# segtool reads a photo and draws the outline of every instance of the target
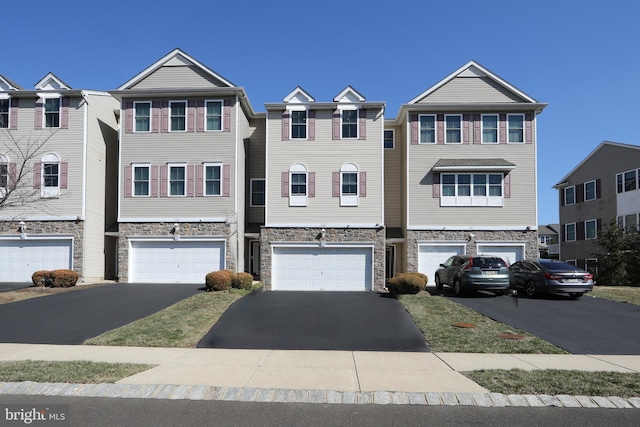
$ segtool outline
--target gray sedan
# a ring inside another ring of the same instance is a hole
[[[567,294],[573,298],[580,298],[584,293],[592,291],[593,285],[593,278],[592,274],[575,266],[561,261],[545,259],[537,260],[525,260],[516,262],[509,267],[511,288],[516,290],[520,293],[524,293],[530,297],[540,293],[550,293]]]

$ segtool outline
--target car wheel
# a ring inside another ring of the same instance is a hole
[[[525,291],[527,295],[527,296],[532,297],[537,293],[536,286],[534,282],[530,280],[526,283],[525,287]]]
[[[569,293],[569,296],[572,298],[577,299],[579,298],[584,294],[579,292],[577,293]]]
[[[454,291],[456,295],[460,295],[462,292],[461,284],[459,279],[455,279],[454,282]]]
[[[439,275],[436,275],[435,278],[435,285],[437,289],[443,289],[443,284],[441,283]]]

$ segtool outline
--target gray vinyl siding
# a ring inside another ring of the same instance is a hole
[[[473,103],[477,102],[481,103],[502,102],[527,102],[502,86],[487,78],[477,77],[457,77],[418,102],[419,103],[436,103],[440,102],[447,103]]]
[[[366,140],[348,139],[332,140],[332,110],[316,110],[315,141],[295,140],[281,141],[281,123],[282,111],[268,111],[268,144],[267,213],[268,224],[327,224],[336,223],[343,224],[382,223],[383,200],[382,141],[383,118],[379,110],[367,109]],[[358,171],[367,173],[366,197],[359,197],[358,207],[340,207],[340,197],[332,197],[332,172],[339,172],[344,163],[353,163],[358,167]],[[281,197],[281,172],[287,172],[294,163],[303,163],[307,168],[307,172],[315,172],[315,197],[309,197],[307,207],[289,207],[289,197]]]
[[[217,79],[198,68],[193,66],[164,66],[154,72],[129,89],[165,89],[169,88],[176,89],[190,89],[219,87],[229,87]]]
[[[252,178],[265,179],[266,175],[265,168],[266,144],[265,119],[259,119],[252,123],[249,146],[247,196],[248,215],[247,222],[256,224],[264,224],[264,217],[265,207],[251,207],[250,204],[251,191],[250,184]]]
[[[240,272],[245,271],[244,262],[245,264],[245,241],[244,237],[245,231],[245,216],[247,204],[246,199],[247,184],[246,179],[246,148],[245,143],[249,138],[251,134],[251,128],[248,120],[241,108],[238,112],[238,125],[237,129],[238,135],[238,148],[237,167],[238,169],[236,187],[231,187],[231,192],[235,190],[237,197],[237,208],[236,212],[237,218],[237,234],[231,238],[237,239],[238,250],[237,255],[237,266],[236,271]]]
[[[384,203],[385,225],[388,227],[402,227],[403,202],[402,193],[403,185],[402,164],[403,156],[402,127],[387,127],[386,130],[394,130],[394,149],[384,149]]]

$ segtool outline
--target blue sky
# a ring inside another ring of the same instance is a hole
[[[640,3],[635,0],[611,0],[603,3],[565,0],[527,2],[495,0],[459,0],[455,2],[358,0],[289,1],[220,1],[186,0],[179,2],[140,0],[97,2],[82,0],[14,2],[2,23],[6,39],[0,63],[0,73],[28,90],[50,71],[75,89],[113,90],[177,46],[240,87],[244,86],[255,111],[263,111],[265,102],[278,102],[299,84],[319,101],[328,101],[350,84],[371,101],[387,101],[387,116],[395,117],[400,106],[473,59],[548,107],[538,118],[538,186],[539,224],[558,223],[557,193],[551,187],[604,140],[640,145],[640,24]]]

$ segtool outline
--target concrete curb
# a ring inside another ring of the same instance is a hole
[[[230,401],[253,402],[337,404],[356,404],[447,406],[507,407],[556,407],[579,408],[640,409],[640,397],[626,398],[617,397],[550,395],[519,395],[495,393],[478,394],[474,393],[422,392],[389,392],[385,391],[365,392],[347,392],[324,390],[294,390],[203,386],[120,384],[108,383],[94,384],[44,383],[27,382],[0,382],[0,394],[11,395],[39,395],[69,397],[142,398],[155,399]]]

